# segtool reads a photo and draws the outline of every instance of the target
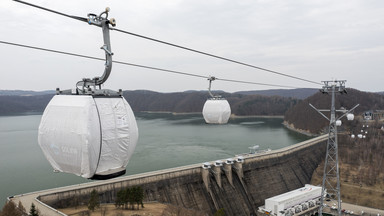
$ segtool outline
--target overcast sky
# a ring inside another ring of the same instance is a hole
[[[365,91],[384,91],[384,1],[380,0],[291,0],[116,0],[112,1],[92,0],[24,0],[31,3],[73,15],[85,17],[89,13],[99,14],[107,5],[111,10],[109,16],[116,19],[117,28],[155,38],[298,77],[318,82],[323,80],[342,79],[348,80],[345,86]],[[103,44],[101,28],[18,3],[11,0],[0,0],[0,9],[1,24],[0,33],[0,40],[104,58],[104,53],[100,48]],[[111,31],[111,41],[114,60],[196,74],[206,76],[211,75],[221,78],[299,87],[318,88],[322,86],[281,76],[212,58],[117,32]],[[85,77],[101,76],[104,70],[104,62],[44,52],[0,44],[1,51],[0,56],[1,68],[0,89],[47,90],[74,88],[77,81]],[[163,92],[169,92],[191,90],[206,90],[209,82],[202,78],[191,77],[114,64],[111,75],[102,88],[128,90],[145,89]],[[230,92],[245,90],[275,89],[271,87],[214,81],[212,89]]]

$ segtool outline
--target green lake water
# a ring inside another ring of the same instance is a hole
[[[127,175],[180,166],[232,157],[237,154],[249,152],[248,147],[258,145],[263,149],[277,149],[294,144],[310,138],[287,129],[282,125],[282,119],[276,118],[245,118],[231,119],[227,125],[209,125],[205,123],[201,114],[187,115],[175,115],[164,113],[135,113],[139,130],[139,141],[132,157],[127,167]],[[8,196],[57,187],[82,183],[90,181],[71,174],[61,173],[53,173],[51,166],[45,158],[37,142],[37,133],[41,115],[21,115],[17,116],[0,116],[0,205],[2,206]]]

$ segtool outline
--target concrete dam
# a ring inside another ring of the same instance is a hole
[[[213,166],[209,169],[203,169],[201,164],[197,164],[128,176],[104,181],[100,181],[29,193],[15,196],[9,199],[17,203],[21,201],[24,206],[30,206],[33,201],[42,213],[48,215],[66,215],[54,209],[75,206],[85,204],[89,200],[90,192],[94,189],[98,190],[101,203],[114,203],[117,192],[125,187],[140,186],[144,189],[145,201],[155,201],[202,211],[213,214],[222,207],[227,215],[255,215],[258,207],[264,205],[264,199],[301,187],[310,182],[312,174],[325,157],[327,134],[285,148],[260,154],[252,154],[244,155],[244,163],[237,162],[220,166]]]

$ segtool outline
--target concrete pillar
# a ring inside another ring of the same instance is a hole
[[[224,164],[223,168],[225,175],[226,175],[229,182],[232,186],[233,187],[234,187],[233,183],[232,172],[232,165],[230,164]]]
[[[220,189],[222,188],[221,175],[221,166],[214,166],[210,169],[212,169],[215,179]]]
[[[233,167],[240,180],[242,180],[244,176],[243,172],[242,163],[239,162],[235,162],[233,165]]]
[[[210,169],[202,169],[202,178],[205,186],[207,190],[208,191],[209,191],[210,181],[209,175]]]
[[[248,192],[247,188],[243,180],[243,176],[244,177],[242,165],[244,163],[239,162],[236,162],[233,164],[233,168],[238,176],[245,192],[248,196],[249,195]]]
[[[208,169],[203,169],[201,173],[202,173],[202,178],[205,186],[213,202],[216,209],[219,209],[219,207],[217,203],[217,201],[212,192],[210,186],[210,172],[214,173],[214,171],[210,169],[214,168],[213,167]],[[216,174],[215,177],[216,179]]]

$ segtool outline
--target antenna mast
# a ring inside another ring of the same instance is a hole
[[[343,94],[347,92],[345,88],[345,84],[346,80],[337,80],[333,81],[321,81],[325,84],[320,91],[324,94],[332,93],[331,110],[320,110],[316,108],[311,104],[308,104],[330,122],[329,125],[329,134],[328,138],[326,156],[324,164],[324,170],[322,182],[322,190],[319,211],[319,215],[322,215],[324,206],[324,197],[329,195],[332,200],[337,201],[338,205],[338,215],[341,215],[340,185],[339,163],[338,152],[337,126],[340,126],[341,121],[340,119],[353,111],[360,104],[358,104],[349,110],[335,110],[335,94],[339,93]],[[336,118],[336,112],[343,112],[344,114],[337,119]],[[330,118],[329,118],[321,112],[328,112],[331,111]],[[353,120],[352,118],[347,120]],[[340,121],[338,125],[337,121]]]

